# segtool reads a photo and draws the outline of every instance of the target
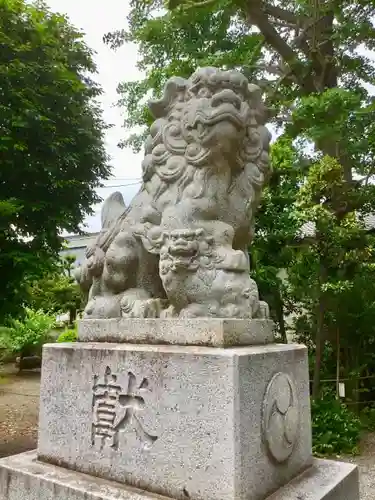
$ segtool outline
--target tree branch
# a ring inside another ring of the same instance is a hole
[[[300,86],[309,93],[315,91],[314,83],[311,79],[307,79],[301,74],[300,67],[300,61],[297,54],[293,49],[278,33],[269,21],[262,8],[262,3],[250,1],[247,5],[246,17],[249,24],[257,26],[265,39],[266,43],[276,51],[288,65],[292,74],[293,74]]]
[[[279,66],[281,65],[269,64],[258,64],[254,66],[256,67],[255,68],[260,71],[264,71],[271,74],[279,76],[284,76],[285,72],[282,67]]]
[[[273,26],[267,15],[266,11],[269,6],[265,5],[262,0],[247,0],[244,13],[249,25],[255,25],[261,32],[267,44],[276,52],[280,55],[284,62],[288,64],[290,71],[303,91],[309,94],[316,91],[314,79],[311,75],[306,75],[301,69],[303,64],[293,46],[283,39]]]
[[[269,15],[275,18],[276,19],[283,21],[289,24],[298,25],[299,25],[302,20],[304,19],[300,18],[290,11],[287,10],[279,7],[270,5],[268,4],[264,4],[263,7],[264,12]]]
[[[279,53],[284,60],[289,63],[294,63],[298,60],[298,56],[288,44],[283,40],[269,21],[262,9],[261,2],[255,4],[251,1],[251,8],[249,4],[246,15],[249,24],[255,24],[261,32],[265,39],[266,43]]]
[[[313,27],[324,21],[326,16],[322,16],[318,18],[310,20],[307,24],[304,25],[302,31],[295,38],[292,43],[294,47],[300,48],[302,50],[306,53],[310,53],[311,49],[306,39],[307,39],[309,32]]]
[[[296,29],[296,25],[293,23],[288,23],[288,22],[277,19],[273,19],[272,22],[273,26],[276,26],[282,28],[280,29],[294,30]]]

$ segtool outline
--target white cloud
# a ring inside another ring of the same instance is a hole
[[[100,99],[102,106],[105,122],[115,125],[106,133],[106,149],[112,160],[114,178],[105,183],[109,186],[121,186],[97,190],[102,199],[117,190],[122,192],[127,205],[140,187],[134,184],[141,176],[141,166],[142,154],[135,155],[130,149],[121,149],[116,146],[126,133],[123,127],[123,118],[121,109],[114,105],[118,98],[116,90],[118,83],[137,79],[142,75],[136,67],[137,59],[137,47],[128,43],[115,52],[103,43],[103,35],[111,31],[125,27],[129,6],[127,1],[119,0],[107,0],[103,2],[88,0],[46,0],[52,11],[66,14],[74,26],[85,33],[85,42],[96,52],[95,59],[98,69],[96,80],[102,87],[104,92]],[[100,230],[99,206],[94,207],[96,214],[85,221],[85,230],[89,232]]]

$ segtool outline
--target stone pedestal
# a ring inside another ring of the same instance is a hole
[[[111,319],[97,319],[81,321],[78,326],[78,332],[79,340],[83,342],[102,342],[161,345],[186,345],[219,347],[260,345],[274,342],[274,325],[272,321],[260,319],[248,319],[244,320],[238,319],[197,318],[183,319],[140,319],[115,318]]]
[[[167,497],[151,493],[129,486],[84,474],[38,461],[35,452],[33,451],[0,460],[0,499],[13,500],[172,500]],[[358,470],[355,465],[331,461],[314,459],[311,467],[296,477],[292,481],[264,500],[358,500]]]
[[[142,495],[151,498],[169,497],[178,500],[287,500],[339,500],[358,500],[358,483],[354,466],[312,460],[307,350],[301,345],[270,344],[245,346],[217,347],[211,345],[243,343],[238,339],[251,338],[251,327],[271,332],[269,323],[247,323],[247,328],[239,324],[236,335],[234,324],[220,320],[206,321],[195,328],[187,321],[185,343],[204,343],[203,328],[206,332],[206,345],[156,345],[155,337],[178,338],[167,331],[167,326],[173,327],[173,320],[159,324],[154,320],[149,325],[149,344],[107,343],[108,337],[90,323],[80,328],[80,335],[94,336],[96,342],[46,345],[43,354],[38,452],[0,460],[0,500],[21,500],[135,499]],[[118,322],[112,328],[118,342],[137,338],[134,332],[126,334],[126,324]],[[347,496],[340,496],[334,491],[346,491]],[[146,326],[142,324],[141,333],[145,336]],[[252,336],[260,342],[261,336]]]
[[[274,345],[225,349],[204,347],[96,344],[48,345],[44,348],[38,453],[39,459],[75,470],[136,486],[177,499],[216,500],[264,499],[266,495],[287,482],[311,464],[310,410],[308,392],[306,347],[296,345]]]

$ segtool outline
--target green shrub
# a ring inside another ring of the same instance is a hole
[[[2,326],[0,326],[0,349],[7,349],[8,347],[9,342],[9,338],[12,333],[12,329],[8,327]]]
[[[316,455],[336,455],[344,453],[349,454],[357,454],[359,451],[358,447],[361,433],[361,422],[358,417],[339,401],[327,395],[324,399],[317,401],[312,401],[312,423],[313,453]]]
[[[60,334],[57,340],[58,343],[71,342],[76,342],[77,340],[77,330],[75,329],[68,329],[70,330],[66,330]]]
[[[14,355],[9,347],[9,336],[10,336],[12,332],[10,328],[4,326],[0,326],[0,363],[5,363],[11,361],[13,361],[14,357]]]
[[[26,309],[26,313],[24,319],[20,320],[12,320],[7,328],[1,328],[0,333],[0,345],[11,353],[18,354],[22,357],[31,355],[40,351],[43,344],[50,339],[50,334],[55,322],[55,318],[41,311],[35,311],[31,309]]]

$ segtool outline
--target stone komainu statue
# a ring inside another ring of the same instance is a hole
[[[94,245],[87,249],[87,260],[77,274],[77,279],[88,296],[84,318],[140,317],[215,317],[238,318],[263,317],[267,315],[267,305],[259,301],[256,283],[249,276],[249,261],[247,249],[253,238],[254,215],[259,203],[262,188],[269,172],[269,148],[270,134],[265,125],[265,112],[259,87],[249,83],[241,73],[208,67],[197,70],[188,80],[175,77],[166,82],[163,98],[149,104],[155,118],[145,145],[145,156],[142,164],[143,182],[141,189],[127,208],[115,195],[113,211],[107,202],[105,223]]]

